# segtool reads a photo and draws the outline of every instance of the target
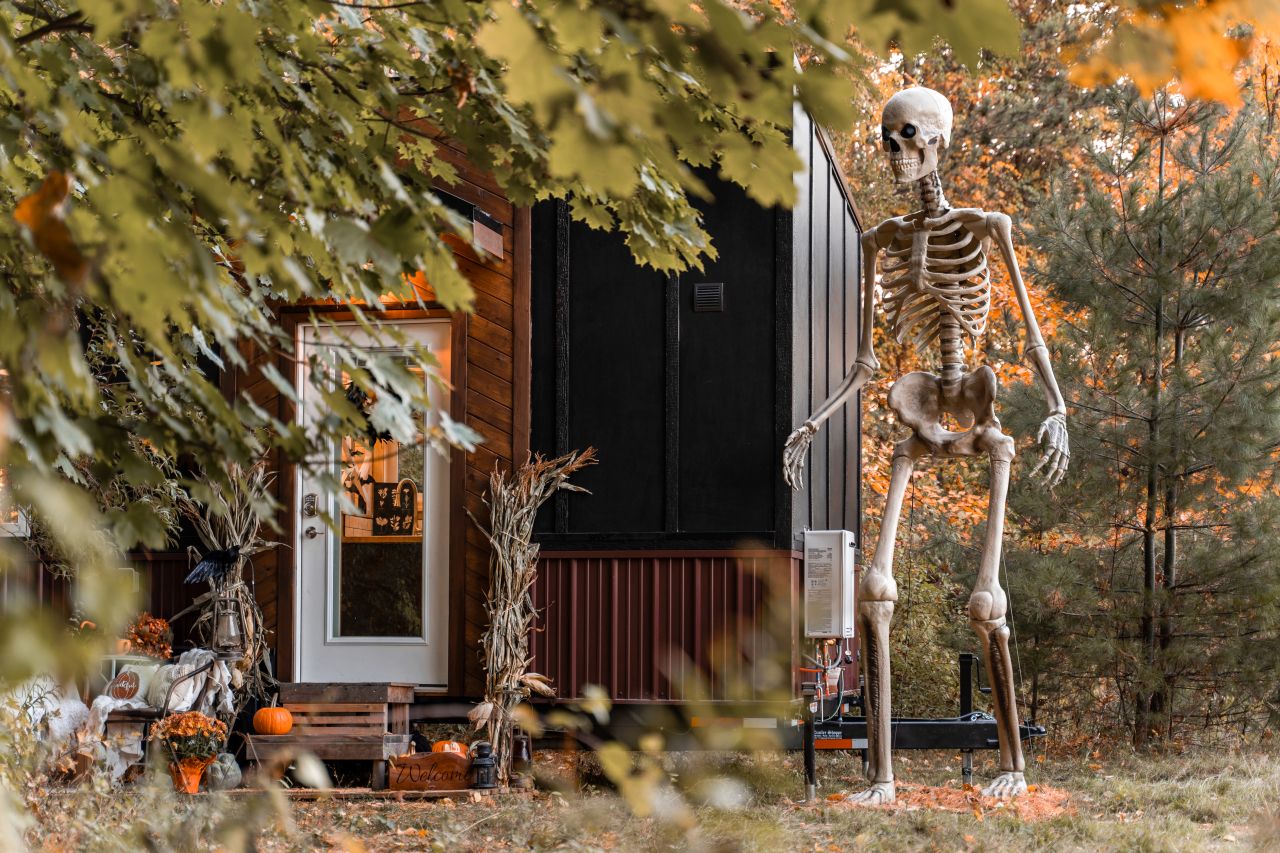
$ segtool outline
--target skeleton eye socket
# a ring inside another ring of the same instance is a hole
[[[917,130],[915,126],[911,124],[907,124],[903,126],[901,133],[903,137],[908,139],[913,138],[916,134]]]
[[[890,132],[887,126],[882,126],[881,131],[882,141],[888,141],[890,138]]]

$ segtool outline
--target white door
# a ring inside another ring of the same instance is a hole
[[[350,436],[322,452],[356,511],[343,511],[337,494],[325,489],[317,479],[300,470],[297,483],[296,594],[295,679],[302,682],[405,682],[439,690],[447,687],[449,482],[448,460],[422,442],[371,441],[363,436]],[[318,390],[308,384],[303,367],[312,352],[321,356],[337,340],[333,331],[301,326],[299,378],[303,402],[299,417],[308,424],[324,413]],[[433,352],[446,382],[450,377],[450,327],[448,319],[405,322],[400,328]],[[370,336],[354,325],[342,328],[347,343],[384,353],[395,349],[375,346]],[[428,383],[435,407],[447,405],[447,398],[434,383]],[[336,522],[332,530],[317,514],[326,511]]]

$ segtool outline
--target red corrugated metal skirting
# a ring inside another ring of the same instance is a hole
[[[580,697],[586,684],[601,685],[615,701],[758,700],[791,688],[796,631],[799,555],[787,550],[698,552],[543,552],[532,596],[540,615],[533,637],[533,669],[550,677],[560,698]]]

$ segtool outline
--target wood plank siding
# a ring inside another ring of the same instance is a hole
[[[480,637],[487,623],[484,601],[488,584],[489,548],[465,514],[469,512],[482,519],[488,515],[483,503],[489,474],[496,466],[506,469],[527,453],[529,426],[529,214],[508,202],[492,179],[470,165],[461,151],[444,140],[436,140],[442,154],[455,167],[459,180],[453,184],[436,181],[437,188],[479,207],[503,225],[504,258],[481,258],[462,240],[448,238],[460,268],[468,278],[476,294],[474,313],[451,313],[428,301],[430,311],[408,306],[387,311],[390,320],[450,316],[453,324],[451,415],[477,430],[484,438],[483,445],[471,455],[454,450],[450,479],[450,695],[476,695],[482,691],[483,679],[478,653]],[[258,598],[274,638],[279,675],[286,681],[294,668],[295,592],[295,558],[291,549],[280,549],[256,557]],[[231,395],[244,395],[283,422],[295,419],[292,403],[267,382],[261,370],[270,362],[286,377],[295,373],[290,355],[243,348],[248,370],[223,374],[224,390]],[[276,480],[275,496],[283,508],[279,518],[283,541],[293,541],[296,516],[293,468],[273,459],[270,465],[281,474]],[[292,328],[312,309],[342,314],[342,307],[288,306],[280,308],[281,322]]]

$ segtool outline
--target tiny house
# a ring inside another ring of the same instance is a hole
[[[490,554],[467,514],[483,518],[488,474],[521,462],[530,451],[553,455],[593,445],[601,462],[576,478],[591,494],[560,493],[539,518],[540,574],[533,596],[542,616],[532,640],[536,668],[551,677],[561,698],[578,696],[589,683],[603,686],[618,703],[679,703],[692,682],[709,698],[746,698],[757,685],[758,662],[779,650],[794,665],[799,641],[800,537],[806,527],[860,531],[860,408],[852,403],[815,441],[803,491],[791,492],[780,479],[780,451],[787,434],[841,380],[856,354],[860,222],[825,132],[797,107],[792,139],[807,168],[796,176],[799,204],[792,210],[762,208],[736,186],[710,180],[714,198],[700,206],[720,256],[699,271],[667,276],[636,265],[618,234],[595,231],[571,220],[563,202],[516,208],[493,180],[440,140],[460,179],[438,190],[484,228],[495,252],[482,258],[458,240],[455,255],[477,294],[473,314],[408,304],[389,306],[386,317],[435,353],[449,385],[436,404],[483,435],[480,449],[443,456],[385,441],[375,454],[356,438],[316,452],[333,460],[358,511],[341,515],[336,498],[299,468],[275,464],[283,548],[257,555],[247,573],[271,631],[275,670],[283,682],[390,682],[412,684],[420,702],[475,699],[483,690],[480,652]],[[319,309],[341,324],[350,313],[335,306],[280,306],[278,321],[293,332],[296,353],[244,351],[249,368],[220,376],[226,395],[243,395],[284,420],[303,423],[322,414],[295,359],[329,343],[302,319]],[[167,617],[184,609],[198,591],[183,585],[188,557],[176,552],[133,554],[153,613]],[[66,590],[37,572],[32,587],[52,606],[65,602]],[[301,406],[279,392],[265,371],[296,377]],[[326,508],[339,520],[332,529],[319,519]]]

